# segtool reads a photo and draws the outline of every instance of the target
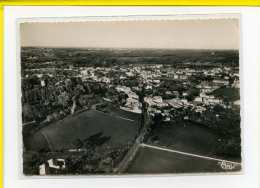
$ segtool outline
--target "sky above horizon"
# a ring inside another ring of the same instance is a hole
[[[239,19],[217,19],[211,20],[182,20],[152,21],[96,21],[80,22],[38,23],[22,23],[20,26],[20,38],[21,46],[57,47],[61,47],[112,48],[149,48],[172,49],[239,49]]]

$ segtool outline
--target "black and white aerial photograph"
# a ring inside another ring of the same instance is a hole
[[[19,99],[21,107],[20,117],[22,130],[20,134],[21,140],[21,168],[25,176],[50,176],[127,175],[170,175],[214,173],[228,174],[242,172],[242,155],[240,101],[239,46],[240,31],[239,18],[222,18],[210,19],[201,17],[201,19],[133,19],[97,21],[93,20],[47,21],[30,22],[29,20],[19,23],[19,60],[20,73],[19,78],[21,95]]]

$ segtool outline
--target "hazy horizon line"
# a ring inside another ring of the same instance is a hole
[[[202,49],[196,48],[159,48],[152,48],[147,47],[143,48],[142,47],[138,48],[134,47],[85,47],[67,46],[21,46],[21,48],[61,48],[65,49],[67,48],[84,49],[109,49],[126,50],[136,49],[145,50],[164,50],[194,50],[194,51],[198,50],[218,51],[239,51],[239,47],[238,49],[232,48],[218,48],[214,49],[208,48],[200,48]]]

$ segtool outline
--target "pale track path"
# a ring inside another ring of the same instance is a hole
[[[184,152],[170,149],[165,148],[152,145],[148,145],[148,144],[141,143],[140,146],[143,147],[147,147],[159,150],[175,153],[181,154],[194,157],[203,158],[209,160],[214,160],[219,162],[223,162],[223,161],[237,165],[241,165],[241,163],[230,161],[227,160],[214,158],[200,155]]]

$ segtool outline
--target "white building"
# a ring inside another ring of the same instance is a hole
[[[163,107],[168,106],[168,104],[164,102],[163,101],[163,100],[161,96],[156,96],[152,97],[146,97],[145,96],[144,101],[150,105],[148,106],[154,106]]]

